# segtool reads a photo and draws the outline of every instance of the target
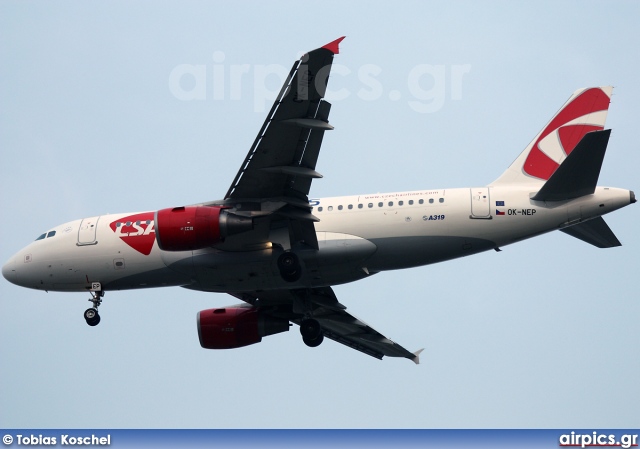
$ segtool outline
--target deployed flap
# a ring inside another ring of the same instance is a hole
[[[588,132],[581,140],[558,168],[532,199],[538,201],[555,201],[566,200],[592,194],[595,190],[611,130]]]
[[[282,247],[306,246],[318,250],[314,222],[319,220],[312,215],[308,197],[312,180],[323,176],[315,170],[324,132],[334,128],[328,122],[331,105],[324,98],[334,55],[338,53],[338,45],[345,38],[340,38],[306,54],[295,62],[247,155],[221,204],[235,209],[237,214],[254,217],[264,217],[270,227],[280,228],[287,226],[289,230],[288,240]],[[241,249],[243,243],[266,243],[268,234],[255,232],[243,235],[239,244],[226,243],[226,249],[231,250]],[[281,207],[273,208],[278,203]]]
[[[599,248],[607,248],[621,246],[621,244],[602,217],[599,217],[594,219],[565,228],[560,230],[569,235]]]
[[[329,287],[294,290],[288,290],[256,291],[231,294],[244,301],[263,308],[264,313],[287,319],[299,325],[308,314],[320,323],[325,337],[379,359],[385,356],[394,357],[404,357],[418,364],[421,350],[413,353],[389,339],[358,318],[348,313],[345,306],[338,301],[333,290]]]
[[[374,357],[381,359],[385,356],[394,357],[403,357],[413,361],[417,364],[419,363],[419,355],[422,350],[412,353],[407,350],[378,332],[363,321],[345,311],[329,310],[321,316],[313,315],[321,324],[325,336],[335,341]]]
[[[324,131],[334,129],[328,122],[330,104],[323,100],[325,93],[334,54],[338,52],[338,44],[343,38],[303,55],[301,59],[295,62],[281,90],[264,123],[224,199],[259,199],[290,196],[305,201],[310,189],[311,179],[321,177],[315,169]]]

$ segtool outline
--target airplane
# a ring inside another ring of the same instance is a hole
[[[334,55],[338,54],[342,38],[309,52],[296,61],[223,200],[151,211],[93,216],[51,227],[2,266],[3,277],[16,285],[44,291],[89,292],[92,305],[83,315],[90,327],[100,323],[99,309],[106,291],[176,286],[206,292],[227,293],[243,303],[198,312],[197,329],[201,346],[208,349],[231,349],[258,343],[264,337],[289,330],[293,323],[299,326],[304,343],[312,348],[320,345],[325,337],[374,357],[404,357],[418,364],[421,350],[412,353],[349,313],[333,292],[332,286],[360,280],[384,271],[417,267],[493,250],[558,229],[599,248],[617,247],[621,244],[601,216],[636,202],[634,191],[619,188],[596,186],[610,134],[604,127],[613,87],[596,87],[577,90],[502,175],[487,186],[357,195],[318,199],[309,197],[312,181],[323,176],[315,170],[324,133],[333,129],[328,120],[331,106],[324,98]]]

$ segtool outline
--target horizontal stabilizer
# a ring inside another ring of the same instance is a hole
[[[562,229],[560,231],[600,248],[607,248],[621,246],[621,244],[602,217],[597,218]]]
[[[572,199],[591,194],[595,191],[611,130],[605,130],[591,132],[586,134],[567,157],[532,199],[538,201],[558,201]]]

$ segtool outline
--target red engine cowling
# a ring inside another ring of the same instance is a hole
[[[202,347],[208,349],[230,349],[249,345],[260,342],[262,337],[282,332],[289,330],[289,320],[265,315],[256,307],[227,307],[225,308],[211,309],[200,311],[197,316],[197,324],[199,340]]]
[[[160,210],[155,213],[155,233],[159,248],[165,251],[183,251],[200,249],[208,247],[223,240],[228,236],[250,230],[254,227],[251,218],[238,216],[227,212],[223,207],[215,206],[187,206]]]

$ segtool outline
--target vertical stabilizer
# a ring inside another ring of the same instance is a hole
[[[588,132],[603,130],[609,106],[613,87],[607,86],[580,89],[576,91],[506,171],[490,185],[528,183],[538,186],[548,180],[560,165]]]

